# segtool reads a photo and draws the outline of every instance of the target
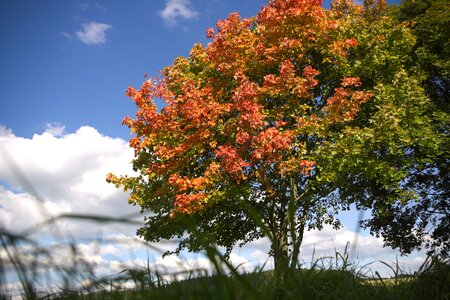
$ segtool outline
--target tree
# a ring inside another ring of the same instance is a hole
[[[361,119],[370,120],[371,124],[366,124],[363,133],[368,139],[355,142],[351,136],[338,142],[352,143],[353,156],[359,147],[362,156],[353,158],[360,161],[371,157],[391,168],[381,169],[390,174],[383,180],[384,174],[371,174],[356,167],[354,163],[334,161],[338,164],[333,166],[336,180],[342,180],[340,185],[341,193],[353,198],[359,209],[369,208],[372,216],[362,222],[363,226],[370,229],[372,234],[383,237],[386,245],[399,249],[402,253],[407,254],[414,250],[425,248],[429,254],[447,255],[450,248],[448,228],[450,224],[449,179],[449,130],[447,69],[448,59],[444,45],[448,42],[443,32],[448,31],[448,14],[444,7],[448,1],[407,1],[398,7],[394,7],[387,13],[392,17],[382,16],[375,22],[353,17],[351,28],[356,28],[355,37],[361,44],[352,54],[356,74],[360,76],[362,81],[375,87],[374,97],[359,114]],[[380,167],[366,160],[367,167],[374,171]],[[346,171],[339,174],[338,169]],[[423,32],[428,32],[427,38]]]
[[[383,148],[384,158],[397,152],[397,168],[402,169],[405,174],[401,184],[402,189],[411,191],[411,196],[399,201],[386,201],[382,197],[365,203],[373,210],[372,217],[363,222],[364,226],[370,228],[373,234],[383,237],[387,245],[397,248],[403,253],[409,253],[413,250],[425,248],[429,254],[448,255],[450,248],[450,202],[449,177],[450,149],[448,136],[450,123],[449,112],[449,50],[450,20],[448,0],[406,0],[392,11],[396,21],[407,26],[413,36],[414,43],[409,53],[410,59],[402,64],[413,79],[398,79],[396,87],[401,93],[397,92],[397,99],[402,101],[403,109],[409,113],[396,113],[396,118],[416,132],[411,140],[403,138],[405,131],[395,130],[397,140],[385,141]],[[408,105],[408,103],[415,103],[415,108]]]
[[[125,117],[124,122],[135,136],[129,142],[135,150],[134,169],[140,173],[134,177],[118,177],[109,173],[107,180],[130,191],[130,204],[141,206],[147,224],[138,230],[138,235],[151,242],[176,237],[181,239],[177,250],[201,251],[208,243],[225,247],[228,254],[237,243],[241,245],[263,237],[271,239],[276,271],[282,273],[289,266],[296,267],[305,230],[320,229],[326,224],[341,226],[335,214],[353,203],[366,207],[386,201],[394,202],[414,196],[402,186],[407,174],[401,164],[408,161],[408,145],[418,145],[425,150],[433,151],[429,139],[435,137],[426,114],[421,108],[429,102],[418,86],[409,91],[408,86],[413,81],[402,68],[413,44],[407,27],[381,15],[385,2],[370,1],[363,7],[344,1],[335,2],[332,10],[324,10],[318,0],[272,0],[253,19],[242,19],[236,12],[216,24],[217,32],[211,28],[206,33],[213,40],[205,47],[199,44],[193,47],[188,58],[179,57],[162,72],[162,79],[147,79],[139,90],[128,88],[127,93],[135,102],[138,109],[135,118]],[[159,111],[153,99],[162,99],[168,104]],[[392,133],[396,131],[401,132],[401,146]],[[409,119],[408,108],[414,108],[414,119]],[[424,142],[417,134],[428,133]],[[408,93],[416,93],[417,97],[408,98]],[[385,148],[394,152],[384,156]]]
[[[448,113],[450,109],[450,80],[449,76],[450,64],[450,43],[448,38],[450,35],[450,1],[446,0],[404,0],[396,11],[396,15],[397,19],[403,22],[407,22],[411,28],[416,38],[416,43],[414,47],[412,55],[414,59],[413,67],[417,68],[417,75],[421,76],[428,96],[439,106],[437,107]]]

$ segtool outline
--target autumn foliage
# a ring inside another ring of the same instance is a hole
[[[361,105],[370,99],[371,93],[357,89],[361,84],[358,77],[344,77],[331,95],[320,95],[317,90],[320,84],[319,74],[327,69],[318,69],[314,52],[320,52],[320,58],[323,62],[340,60],[347,55],[347,51],[359,43],[354,39],[341,37],[338,33],[340,22],[332,18],[321,6],[320,1],[303,0],[299,1],[272,1],[253,19],[243,19],[236,13],[231,13],[228,19],[217,22],[216,29],[207,29],[207,36],[213,40],[205,47],[199,44],[195,45],[188,58],[178,58],[173,65],[164,70],[162,79],[148,79],[138,91],[130,87],[126,94],[134,100],[138,109],[135,119],[127,118],[123,121],[136,135],[130,142],[138,157],[146,157],[146,175],[150,178],[160,178],[168,183],[154,189],[155,194],[173,194],[173,213],[186,213],[206,209],[213,191],[219,190],[224,181],[235,183],[250,181],[261,183],[269,190],[273,176],[286,177],[297,172],[308,178],[315,169],[314,157],[310,155],[305,144],[310,134],[324,133],[332,126],[352,121],[356,116]],[[163,99],[167,104],[159,113],[154,99]]]
[[[242,18],[234,12],[225,20],[218,21],[215,28],[206,29],[206,35],[210,41],[206,46],[195,44],[188,58],[179,57],[157,77],[146,80],[139,90],[129,87],[126,93],[137,105],[136,117],[126,117],[123,121],[134,136],[129,142],[135,151],[134,169],[140,173],[135,177],[118,177],[110,175],[107,180],[131,191],[130,202],[149,212],[146,226],[137,232],[146,239],[157,241],[162,238],[181,237],[187,229],[179,220],[188,218],[195,223],[198,231],[210,236],[209,242],[231,249],[237,241],[245,243],[267,235],[272,241],[272,253],[276,258],[287,257],[287,249],[292,246],[297,256],[305,228],[321,228],[324,223],[338,225],[333,215],[339,207],[346,208],[352,199],[346,194],[338,202],[339,172],[363,172],[358,162],[364,155],[351,148],[353,143],[359,152],[363,138],[371,139],[381,131],[377,129],[364,130],[364,126],[371,126],[371,114],[380,104],[369,104],[375,96],[376,76],[369,77],[360,60],[375,61],[371,56],[360,52],[374,41],[380,45],[372,49],[388,49],[389,42],[378,28],[371,40],[360,32],[363,25],[386,23],[380,29],[393,27],[381,16],[385,6],[384,1],[365,1],[365,7],[346,1],[333,1],[332,10],[324,10],[319,0],[272,0],[253,18]],[[381,171],[372,177],[374,182],[391,173],[397,185],[401,180],[393,167],[383,164],[390,172]],[[197,251],[202,248],[197,238],[191,235],[179,245]],[[250,207],[257,212],[268,231],[264,231],[244,207]],[[392,78],[396,72],[401,72],[401,62],[396,69],[386,69],[386,78]],[[365,105],[366,107],[362,120],[358,116]],[[156,102],[165,101],[164,107],[157,107]],[[358,139],[345,139],[354,134]],[[347,181],[356,180],[360,174]]]

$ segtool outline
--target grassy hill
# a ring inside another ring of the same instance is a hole
[[[255,299],[259,300],[268,299],[361,299],[365,300],[376,299],[406,299],[411,300],[450,299],[450,266],[446,260],[429,259],[419,272],[413,275],[399,274],[393,278],[385,279],[380,277],[362,278],[354,271],[345,270],[316,268],[293,270],[281,279],[276,277],[273,271],[256,271],[244,274],[205,276],[170,283],[166,283],[160,278],[154,274],[149,277],[150,273],[144,272],[130,272],[127,279],[133,279],[139,288],[133,289],[108,289],[103,285],[103,290],[87,293],[64,291],[57,295],[48,295],[48,299],[168,299]]]

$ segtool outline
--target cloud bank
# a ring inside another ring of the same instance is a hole
[[[128,146],[126,141],[101,135],[96,129],[88,126],[81,127],[75,133],[65,134],[63,125],[48,124],[45,133],[35,135],[29,139],[15,136],[10,130],[0,126],[0,149],[1,153],[0,166],[0,180],[6,184],[0,187],[0,226],[16,232],[30,228],[50,217],[65,213],[88,214],[95,214],[109,216],[121,216],[139,211],[127,203],[127,195],[104,181],[107,173],[128,174],[132,172],[130,163],[134,153]],[[78,226],[74,229],[78,234],[90,231]]]

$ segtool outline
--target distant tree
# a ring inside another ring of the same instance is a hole
[[[305,230],[323,228],[324,224],[330,224],[337,228],[341,225],[335,214],[355,202],[359,208],[373,208],[376,215],[381,215],[393,203],[410,201],[419,195],[405,185],[413,170],[421,171],[420,166],[440,148],[441,136],[435,132],[427,110],[429,102],[418,82],[403,69],[409,61],[414,39],[407,26],[383,15],[384,1],[367,1],[363,7],[347,1],[334,1],[332,10],[324,10],[318,0],[272,0],[253,19],[243,19],[236,13],[216,23],[217,29],[208,28],[207,35],[213,40],[205,47],[199,44],[193,47],[188,58],[180,57],[162,71],[162,78],[146,80],[139,91],[129,87],[127,93],[135,102],[138,109],[135,118],[125,117],[124,122],[135,136],[129,142],[135,150],[134,169],[140,174],[134,177],[118,177],[109,173],[107,180],[130,191],[130,204],[141,206],[147,224],[136,232],[149,242],[178,237],[180,242],[176,252],[186,248],[191,251],[201,251],[207,243],[225,247],[228,255],[236,244],[242,245],[266,236],[272,241],[271,251],[277,271],[282,272],[289,266],[296,267]],[[168,104],[159,111],[154,99],[162,99]],[[417,150],[430,155],[416,156],[410,154]]]

